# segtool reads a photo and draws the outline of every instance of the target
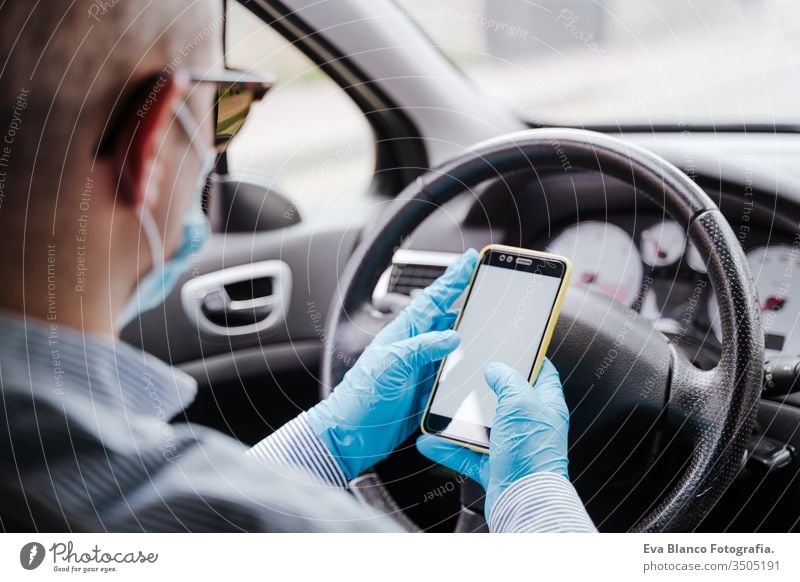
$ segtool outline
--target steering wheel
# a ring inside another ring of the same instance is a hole
[[[756,293],[741,245],[714,202],[684,173],[657,155],[612,137],[590,131],[567,129],[537,129],[507,135],[481,144],[439,167],[420,176],[399,195],[374,228],[368,231],[345,268],[328,317],[326,342],[321,368],[323,397],[336,385],[376,333],[389,320],[371,305],[372,292],[382,272],[389,266],[394,250],[435,210],[458,195],[490,179],[499,180],[528,171],[534,180],[555,174],[600,173],[602,180],[615,179],[632,186],[633,196],[644,195],[681,225],[707,265],[708,278],[719,305],[722,352],[716,367],[701,371],[675,346],[679,339],[668,340],[635,311],[589,291],[574,287],[568,292],[549,352],[562,377],[570,413],[570,476],[600,530],[694,531],[741,469],[761,392],[764,346]],[[391,503],[391,494],[377,478],[370,482],[371,497]]]

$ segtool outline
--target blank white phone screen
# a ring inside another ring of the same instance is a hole
[[[561,283],[558,277],[483,264],[479,268],[458,325],[461,338],[460,346],[445,359],[430,412],[434,414],[490,428],[495,416],[496,397],[485,381],[484,368],[489,362],[498,361],[517,369],[527,378],[530,373]]]

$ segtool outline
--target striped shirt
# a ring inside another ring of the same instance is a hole
[[[192,377],[131,346],[50,323],[0,314],[0,471],[0,528],[4,531],[163,531],[394,532],[402,530],[393,520],[362,504],[346,492],[347,481],[340,467],[301,415],[250,449],[218,431],[197,424],[168,422],[192,402],[198,389]],[[517,482],[499,497],[489,524],[491,531],[595,531],[571,483],[555,474],[535,474]]]

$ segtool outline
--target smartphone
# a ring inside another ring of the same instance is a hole
[[[488,452],[490,433],[495,414],[497,398],[484,379],[484,368],[489,362],[498,361],[517,369],[532,381],[538,374],[556,324],[572,271],[571,262],[563,256],[502,245],[489,245],[481,250],[477,265],[465,294],[455,327],[461,334],[461,344],[441,362],[428,403],[422,418],[423,433],[436,435],[481,452]]]

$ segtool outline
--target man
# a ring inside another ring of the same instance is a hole
[[[330,397],[248,450],[234,440],[200,425],[167,423],[195,396],[196,384],[187,375],[117,340],[120,329],[139,312],[162,302],[209,232],[201,207],[202,188],[212,160],[214,80],[227,78],[221,70],[221,6],[217,0],[104,3],[62,0],[39,4],[7,3],[0,9],[5,64],[2,69],[2,119],[11,121],[3,146],[0,212],[4,282],[0,289],[0,387],[4,411],[0,429],[2,529],[105,531],[397,531],[394,522],[365,508],[345,492],[347,481],[386,456],[413,433],[429,390],[432,366],[458,345],[450,304],[463,292],[477,257],[471,249],[378,335]],[[486,514],[492,531],[595,530],[567,477],[568,416],[557,372],[547,361],[533,388],[516,371],[497,363],[486,367],[486,380],[498,396],[498,419],[492,431],[491,455],[481,455],[431,437],[420,437],[417,445],[422,454],[478,481],[486,490]]]

